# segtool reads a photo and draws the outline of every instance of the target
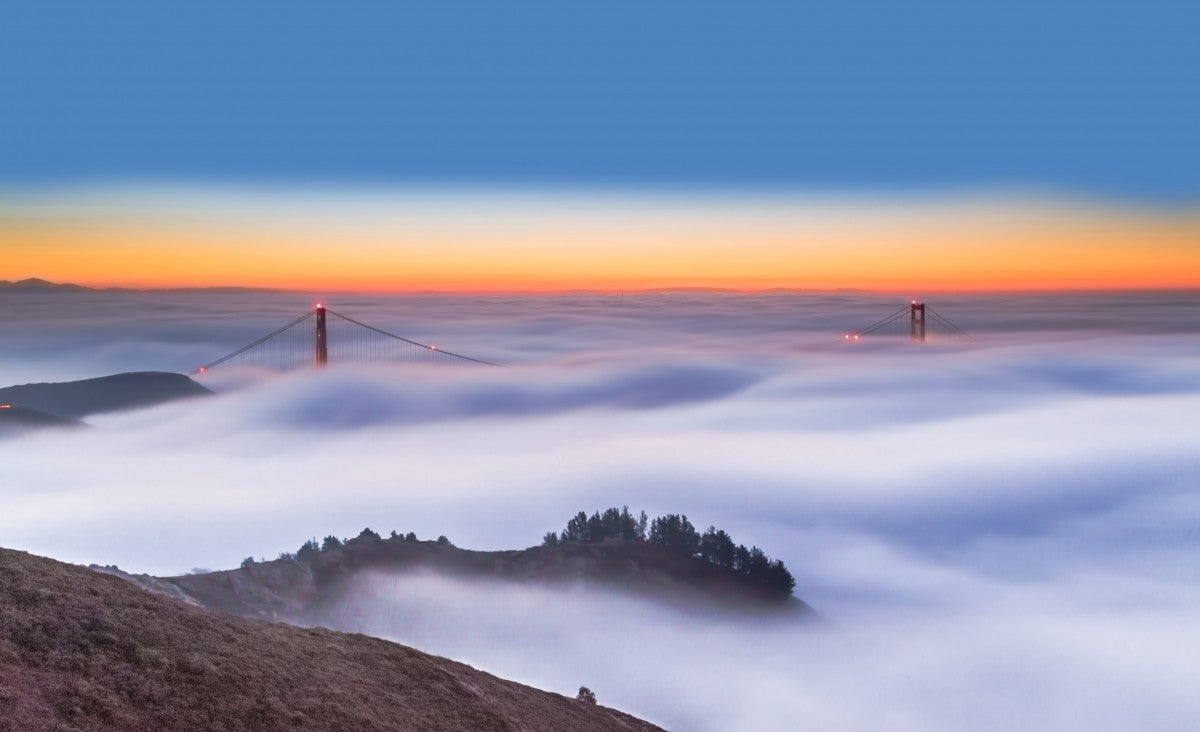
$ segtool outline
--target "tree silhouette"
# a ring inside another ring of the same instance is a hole
[[[693,556],[698,553],[700,544],[700,536],[685,515],[669,514],[653,520],[650,527],[649,538],[650,543],[660,545],[687,556]]]
[[[701,537],[699,551],[700,557],[706,561],[721,567],[732,569],[734,565],[736,548],[730,536],[723,530],[719,530],[710,525]]]
[[[613,507],[589,514],[581,511],[571,518],[562,533],[548,532],[543,538],[543,547],[574,543],[598,543],[613,539],[628,541],[647,541],[679,554],[697,559],[732,572],[742,581],[765,590],[770,594],[789,596],[795,587],[794,579],[781,560],[771,560],[760,547],[735,544],[729,533],[710,525],[701,535],[684,515],[669,514],[650,520],[644,510],[635,518],[625,505],[620,509]]]
[[[317,556],[321,548],[314,537],[303,544],[296,553],[296,557],[298,561],[306,562]]]
[[[564,543],[587,543],[591,541],[588,529],[588,518],[585,512],[580,511],[576,516],[569,520],[566,527],[562,533],[561,540]]]

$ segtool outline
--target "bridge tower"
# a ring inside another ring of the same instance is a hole
[[[910,336],[913,341],[924,342],[926,338],[925,304],[913,301],[910,306]]]
[[[314,362],[317,367],[326,365],[328,356],[327,349],[326,309],[323,305],[318,304],[315,309],[315,345]]]

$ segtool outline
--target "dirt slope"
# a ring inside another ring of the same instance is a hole
[[[146,591],[120,578],[15,551],[0,549],[0,730],[285,730],[651,730],[659,728],[617,711],[506,681],[457,663],[380,639],[233,617]]]

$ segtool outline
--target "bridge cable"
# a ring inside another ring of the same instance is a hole
[[[939,322],[952,330],[957,336],[967,339],[971,339],[970,335],[935,311],[928,304],[925,309]]]
[[[500,366],[498,364],[448,351],[402,337],[366,324],[327,308],[326,312],[341,319],[382,335],[419,347],[433,353],[444,355],[490,366]]]
[[[256,347],[277,336],[310,318],[315,316],[313,312],[308,312],[302,316],[262,337],[232,352],[221,358],[200,367],[195,373],[201,369],[207,370]]]
[[[910,311],[910,307],[906,306],[894,313],[874,323],[856,331],[852,331],[852,335],[864,335],[874,331],[898,319]]]

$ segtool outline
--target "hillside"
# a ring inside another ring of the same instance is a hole
[[[617,711],[496,678],[465,665],[371,637],[236,618],[149,593],[117,577],[15,551],[0,549],[0,730],[25,731],[76,729],[159,730],[598,730],[651,730],[659,728]]]
[[[164,372],[131,372],[77,381],[52,383],[36,383],[0,388],[0,404],[8,404],[14,407],[23,407],[67,419],[79,418],[91,414],[152,405],[181,398],[210,395],[210,391],[183,374]]]
[[[0,435],[46,427],[61,427],[84,426],[78,420],[62,417],[21,406],[15,406],[0,402]]]
[[[308,624],[318,622],[329,605],[337,602],[344,584],[362,569],[397,572],[432,571],[444,576],[551,585],[580,583],[693,609],[766,613],[811,613],[809,606],[794,597],[779,599],[754,590],[727,571],[645,542],[610,541],[598,544],[572,544],[505,551],[472,551],[432,541],[406,540],[399,536],[388,539],[361,537],[350,540],[340,548],[318,552],[302,561],[283,559],[256,563],[239,569],[167,578],[125,575],[114,568],[97,569],[121,574],[146,588],[210,608],[243,616]]]

